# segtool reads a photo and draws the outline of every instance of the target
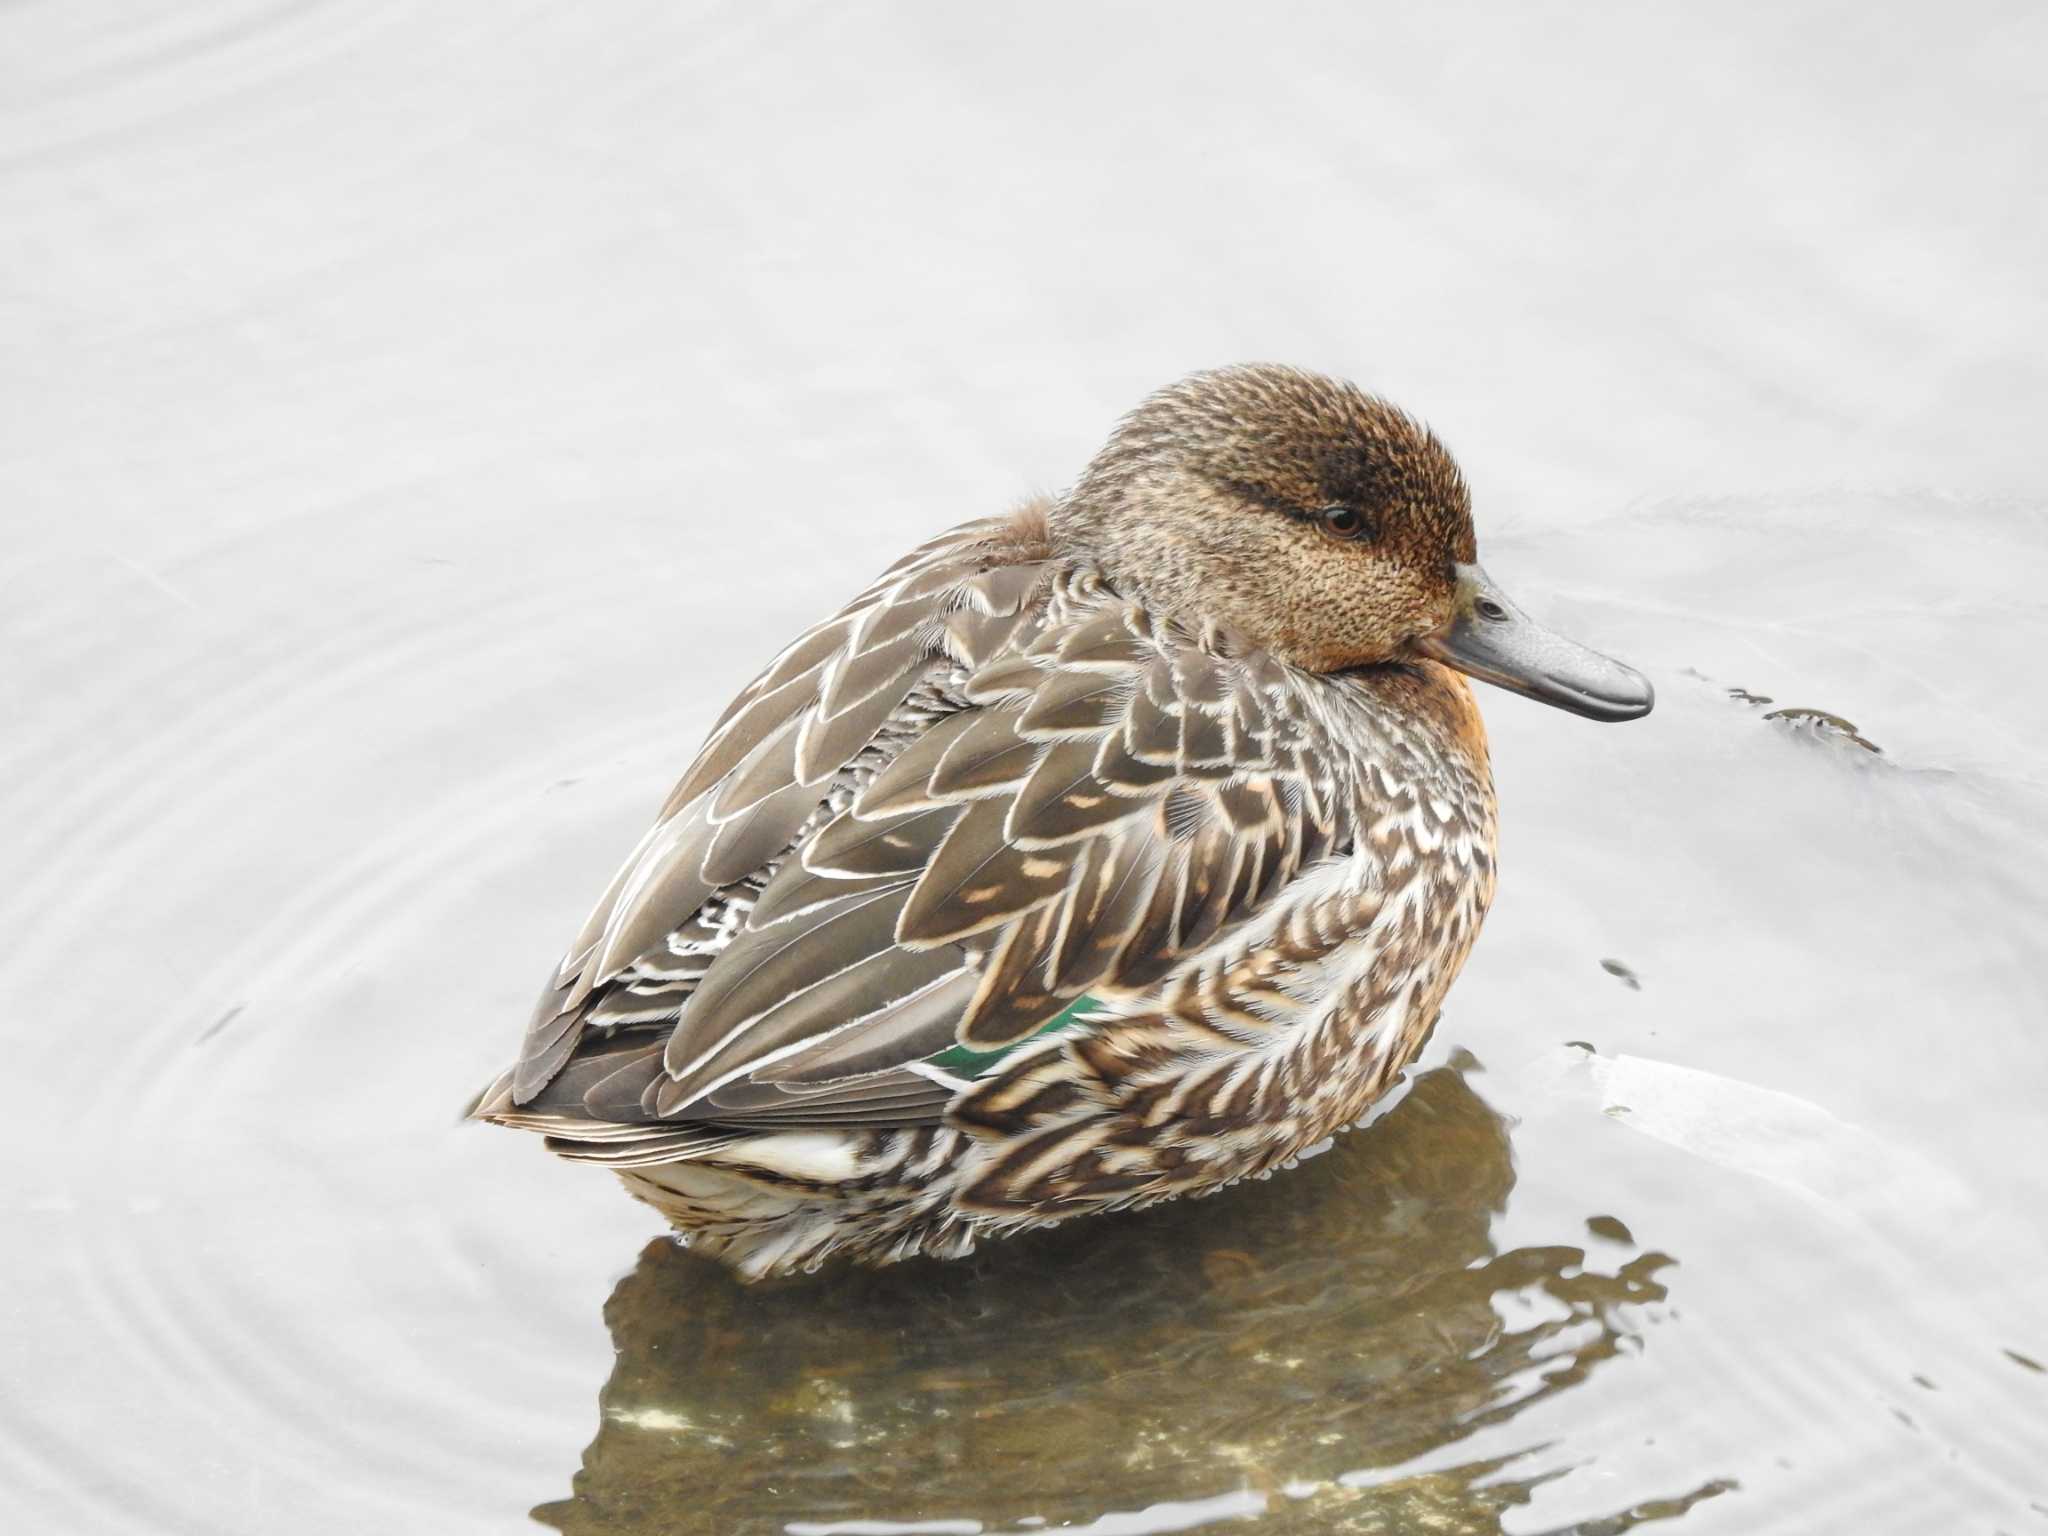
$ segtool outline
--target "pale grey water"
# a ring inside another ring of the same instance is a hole
[[[524,1531],[754,1532],[1157,1530],[1607,1532],[1662,1518],[1689,1532],[2021,1532],[2048,1527],[2048,1139],[2041,1122],[2048,859],[2038,658],[2048,653],[2041,75],[2048,35],[2037,6],[1419,7],[1253,17],[1248,8],[128,5],[42,1],[0,13],[0,917],[0,1021],[15,1089],[0,1125],[0,1527],[41,1532]],[[1408,1096],[1291,1178],[932,1266],[745,1291],[673,1249],[608,1180],[454,1114],[510,1047],[540,976],[730,690],[783,638],[925,533],[1070,476],[1117,411],[1186,368],[1251,356],[1329,367],[1396,394],[1449,436],[1477,486],[1486,563],[1529,609],[1651,671],[1659,713],[1610,729],[1488,695],[1505,822],[1501,900]],[[1842,715],[1883,752],[1766,713],[1788,705]]]

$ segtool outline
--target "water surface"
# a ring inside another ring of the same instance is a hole
[[[2037,8],[1988,4],[1884,21],[1817,4],[1745,20],[1688,7],[1255,21],[1228,6],[1009,23],[954,8],[163,6],[22,4],[0,17],[0,794],[0,1027],[15,1091],[0,1126],[0,1526],[67,1533],[586,1532],[1619,1532],[2023,1532],[2048,1527],[2047,1081],[2048,817],[2037,671],[2048,646]],[[1066,478],[1135,395],[1193,365],[1263,355],[1350,372],[1428,413],[1473,475],[1488,568],[1533,612],[1649,671],[1659,712],[1617,728],[1487,696],[1503,808],[1502,895],[1428,1053],[1385,1113],[1294,1173],[1201,1201],[1000,1244],[967,1261],[748,1288],[672,1247],[609,1179],[455,1115],[512,1048],[537,982],[729,693],[785,638],[927,532]]]

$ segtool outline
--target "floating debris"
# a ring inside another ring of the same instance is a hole
[[[1762,717],[1766,720],[1783,720],[1795,727],[1808,727],[1813,734],[1842,738],[1872,753],[1881,755],[1882,749],[1861,734],[1852,721],[1828,711],[1803,707],[1775,709]]]
[[[1601,969],[1620,980],[1630,990],[1638,991],[1642,990],[1640,977],[1627,965],[1618,959],[1605,958],[1600,961]]]
[[[1771,710],[1761,717],[1766,720],[1783,721],[1793,728],[1804,728],[1809,734],[1843,739],[1875,754],[1882,754],[1882,749],[1860,733],[1854,723],[1834,712],[1808,707],[1794,706]],[[1774,697],[1742,686],[1719,685],[1727,699],[1752,708],[1774,703]],[[1686,668],[1684,673],[1703,682],[1719,684],[1717,680],[1696,669]]]
[[[1630,1229],[1618,1218],[1603,1214],[1589,1217],[1586,1224],[1591,1233],[1606,1240],[1622,1244],[1633,1245],[1635,1240]]]

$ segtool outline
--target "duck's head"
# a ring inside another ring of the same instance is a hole
[[[1344,382],[1276,365],[1247,365],[1195,374],[1153,395],[1121,423],[1075,486],[1050,512],[1049,531],[1060,552],[1095,565],[1115,585],[1186,616],[1213,619],[1296,666],[1326,672],[1428,657],[1490,682],[1596,720],[1632,720],[1650,711],[1653,690],[1638,672],[1534,624],[1479,567],[1467,485],[1447,450],[1432,433],[1398,409]]]

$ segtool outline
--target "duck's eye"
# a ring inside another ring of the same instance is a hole
[[[1371,538],[1375,532],[1371,521],[1354,508],[1338,505],[1324,508],[1319,515],[1322,528],[1333,537],[1349,541],[1357,541]]]

